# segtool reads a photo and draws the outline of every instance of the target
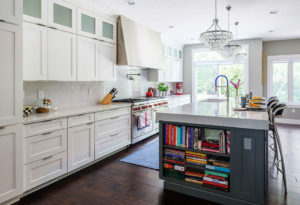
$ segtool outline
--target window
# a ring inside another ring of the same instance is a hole
[[[219,54],[217,52],[209,50],[205,48],[199,49],[193,51],[193,70],[194,74],[193,99],[199,100],[213,98],[226,97],[226,88],[219,88],[217,92],[215,89],[215,78],[219,75],[223,75],[227,76],[229,81],[233,81],[235,83],[239,80],[244,83],[239,90],[239,95],[243,95],[248,92],[248,60],[247,58],[239,60],[238,62],[233,62],[235,61],[225,59]],[[229,83],[229,94],[232,98],[236,93],[234,87]],[[218,85],[225,85],[227,81],[223,78],[219,78]],[[243,48],[246,54],[248,50],[248,46],[244,46]]]
[[[277,96],[279,100],[288,104],[300,104],[300,55],[288,55],[286,56],[269,56],[268,59],[268,97]]]

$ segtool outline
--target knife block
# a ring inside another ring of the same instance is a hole
[[[112,102],[113,95],[109,93],[100,101],[100,104],[105,105],[107,104],[111,104]]]

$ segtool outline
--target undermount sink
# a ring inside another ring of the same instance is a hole
[[[200,101],[202,102],[223,102],[227,100],[225,99],[206,99],[204,100]]]

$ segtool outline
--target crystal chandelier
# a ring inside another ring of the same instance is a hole
[[[230,31],[222,30],[218,24],[219,20],[217,17],[217,0],[215,0],[215,19],[213,20],[213,24],[209,27],[207,31],[200,34],[200,36],[199,40],[212,50],[218,50],[225,45],[229,43],[228,42],[232,40],[232,34]]]
[[[233,42],[229,42],[219,50],[219,53],[226,59],[234,58],[242,49],[242,47],[238,44],[237,43],[237,28],[238,22],[235,22],[236,28],[236,38],[235,43]],[[230,29],[230,13],[231,7],[229,4],[226,8],[228,12],[228,32]]]

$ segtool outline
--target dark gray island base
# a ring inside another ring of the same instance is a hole
[[[193,114],[185,112],[184,106],[175,110],[163,111],[157,115],[160,123],[159,152],[160,169],[159,172],[160,179],[164,180],[164,188],[170,190],[222,204],[234,205],[249,204],[267,204],[268,176],[268,132],[267,127],[263,128],[254,128],[255,124],[248,125],[251,128],[240,128],[237,122],[233,127],[221,126],[216,123],[203,124],[203,115],[199,117],[201,123],[198,124],[195,115],[191,116],[192,121],[182,120],[184,118],[189,120],[188,116]],[[205,137],[214,132],[210,130],[223,131],[225,137],[228,135],[228,142],[225,143],[224,147],[229,146],[228,150],[221,150],[221,142],[223,138],[220,138],[219,152],[206,149],[196,144],[189,145],[190,139],[185,137],[192,133],[199,138],[199,143],[205,141]],[[224,160],[227,168],[214,164],[212,166],[211,162],[218,162],[219,159]],[[265,113],[262,113],[261,120],[266,123]],[[219,117],[230,121],[230,115]],[[186,106],[186,110],[190,110],[191,106],[196,106],[191,104]],[[217,186],[209,184],[210,182],[221,183]],[[175,132],[178,139],[171,137]],[[219,185],[225,187],[220,189]],[[213,117],[219,118],[218,115]],[[193,160],[197,160],[195,164]],[[209,175],[213,172],[214,175]]]

